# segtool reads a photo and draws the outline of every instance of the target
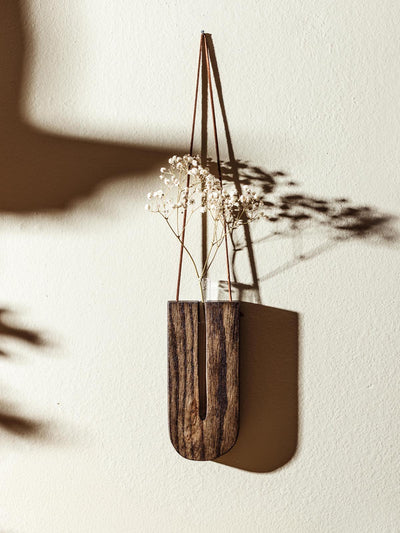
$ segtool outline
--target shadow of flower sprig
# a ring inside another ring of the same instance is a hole
[[[17,327],[11,326],[5,322],[4,317],[8,314],[10,314],[10,310],[6,309],[0,309],[0,338],[7,337],[16,339],[24,341],[32,345],[37,346],[44,346],[47,344],[44,338],[40,333],[26,329]],[[4,350],[0,349],[0,353],[3,357],[8,355]]]
[[[30,418],[20,414],[18,406],[4,401],[0,401],[0,429],[14,435],[27,438],[30,437],[40,437],[44,435],[44,431],[47,427],[47,423]],[[7,309],[0,309],[0,341],[6,338],[10,338],[16,340],[25,342],[36,347],[46,346],[47,343],[41,333],[27,329],[11,326],[5,320],[5,316],[11,312]],[[0,355],[3,357],[9,357],[10,353],[0,347]]]
[[[340,242],[351,239],[366,239],[379,244],[396,244],[399,240],[399,234],[394,224],[398,217],[392,214],[383,212],[370,206],[356,204],[346,198],[322,198],[307,194],[300,190],[299,184],[283,171],[268,171],[245,160],[222,161],[221,166],[224,184],[234,186],[240,195],[245,186],[257,191],[264,204],[264,218],[267,223],[264,235],[254,240],[247,235],[231,235],[233,274],[235,285],[244,289],[258,291],[259,283],[287,270],[302,261],[311,259],[328,250]],[[261,276],[255,275],[252,285],[239,283],[235,271],[235,260],[238,252],[246,249],[250,257],[254,256],[253,246],[278,236],[298,239],[301,246],[293,246],[293,258]],[[307,251],[302,250],[302,233],[310,230],[324,230],[322,243]],[[218,172],[215,161],[208,159],[208,166],[213,173]]]
[[[34,420],[28,417],[18,414],[18,408],[16,405],[4,402],[0,402],[0,427],[2,430],[17,436],[24,437],[36,437],[44,435],[47,424],[41,421]]]
[[[336,238],[358,237],[376,237],[386,242],[395,242],[400,238],[392,223],[398,218],[391,214],[381,212],[369,206],[353,204],[349,199],[343,198],[326,199],[306,194],[298,190],[298,184],[294,181],[283,171],[268,172],[257,166],[245,161],[238,160],[233,165],[228,162],[223,162],[222,169],[225,183],[233,183],[238,186],[237,180],[239,179],[239,187],[248,186],[258,190],[265,206],[265,219],[272,223],[280,223],[279,228],[272,233],[285,234],[300,230],[311,225],[315,226],[319,225],[329,227],[337,232]]]

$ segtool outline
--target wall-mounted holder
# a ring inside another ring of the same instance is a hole
[[[225,215],[224,200],[222,195],[223,237],[225,248],[229,301],[182,301],[179,297],[187,215],[187,201],[184,202],[182,231],[175,233],[181,243],[176,300],[168,302],[168,351],[169,427],[171,441],[178,453],[185,458],[193,460],[213,460],[229,451],[236,442],[239,429],[239,302],[232,301],[228,244],[228,230]],[[192,158],[201,62],[205,61],[213,124],[219,185],[222,192],[223,185],[212,86],[209,51],[206,34],[202,31],[200,41],[192,129],[189,154]],[[189,193],[192,175],[195,177],[197,168],[187,172],[185,194],[181,195],[184,201]],[[201,287],[209,267],[207,256],[205,268],[196,272]]]
[[[236,442],[239,429],[239,302],[227,301],[208,302],[204,303],[193,301],[169,301],[168,306],[168,351],[169,427],[171,442],[180,455],[190,460],[213,460],[229,451]],[[205,412],[200,412],[200,390],[202,386],[199,377],[199,347],[202,343],[199,337],[200,311],[200,305],[204,305],[206,362],[205,369]]]

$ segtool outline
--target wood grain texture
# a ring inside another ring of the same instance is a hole
[[[224,454],[236,443],[239,427],[239,302],[205,302],[206,368],[206,410],[204,420],[200,415],[199,368],[199,310],[200,302],[172,301],[168,303],[168,375],[169,397],[169,426],[171,442],[180,455],[190,460],[212,460]]]

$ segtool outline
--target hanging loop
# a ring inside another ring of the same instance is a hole
[[[222,190],[222,175],[219,148],[214,101],[213,96],[212,81],[210,63],[210,57],[206,35],[202,29],[201,33],[197,73],[195,94],[190,147],[189,154],[193,155],[194,134],[195,130],[196,118],[201,61],[204,54],[207,69],[208,89],[210,96],[211,112],[212,116],[214,136],[217,164],[219,182]],[[187,215],[187,205],[184,206],[183,224],[179,262],[178,273],[176,296],[176,301],[179,301],[180,286],[182,269],[185,234]],[[230,273],[229,257],[227,233],[227,226],[225,217],[224,204],[223,207],[224,229],[225,254],[226,260],[229,301],[232,301],[232,297]],[[190,182],[190,174],[187,175],[186,187],[189,188]]]

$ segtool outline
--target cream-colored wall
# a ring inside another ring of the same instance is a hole
[[[169,153],[187,151],[199,35],[202,28],[213,35],[235,155],[269,171],[286,171],[304,193],[321,198],[348,197],[352,203],[395,215],[399,210],[400,8],[397,0],[210,1],[46,0],[1,0],[3,92],[0,96],[2,119],[0,305],[11,312],[1,316],[0,401],[0,530],[9,533],[251,532],[310,532],[393,533],[400,530],[399,497],[399,242],[351,238],[288,268],[278,269],[293,258],[292,244],[283,238],[254,245],[262,305],[299,313],[298,392],[295,372],[285,373],[278,347],[286,342],[285,313],[276,315],[264,338],[269,373],[254,392],[265,402],[257,414],[266,457],[298,440],[296,453],[285,461],[266,462],[262,473],[212,462],[194,463],[177,456],[168,439],[166,400],[166,301],[174,297],[177,247],[160,221],[143,211],[144,193],[157,186],[157,170]],[[246,252],[240,252],[238,270],[242,283],[251,283]],[[306,251],[326,239],[318,228],[305,242]],[[5,326],[39,333],[46,345],[35,345],[35,339]],[[183,296],[197,297],[186,269]],[[252,463],[245,450],[239,467]],[[280,396],[289,386],[292,392],[297,398]],[[292,401],[292,410],[283,408],[279,401]],[[262,237],[264,229],[257,227],[252,236]],[[263,448],[257,450],[263,465]]]

